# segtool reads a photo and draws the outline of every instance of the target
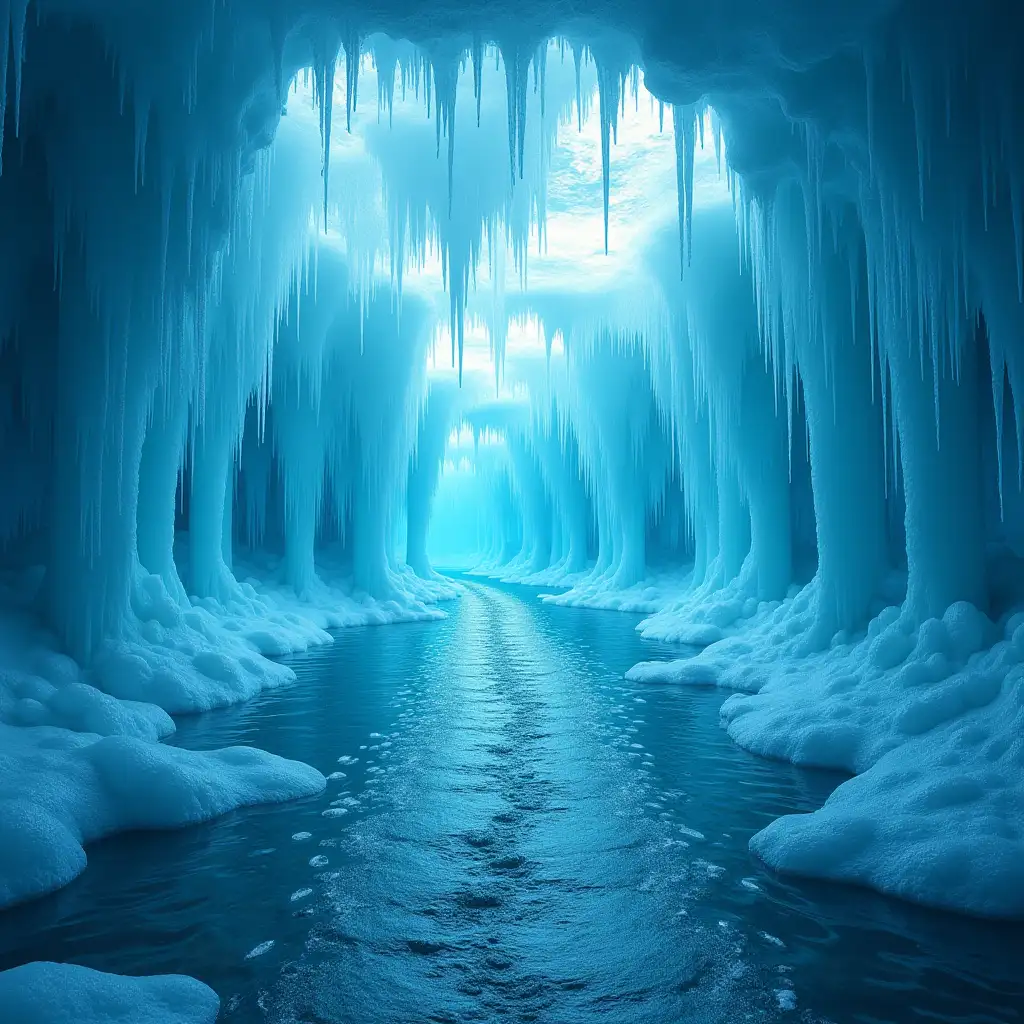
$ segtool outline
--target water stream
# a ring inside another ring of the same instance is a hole
[[[222,995],[224,1021],[336,1024],[487,1021],[731,1022],[744,1020],[1013,1022],[1024,1019],[1024,930],[927,912],[860,891],[774,878],[747,853],[747,839],[776,815],[818,807],[840,779],[752,757],[736,747],[718,725],[721,692],[628,685],[621,673],[639,659],[679,653],[638,639],[635,616],[549,607],[528,590],[472,583],[445,621],[340,631],[334,645],[293,660],[299,682],[241,707],[181,720],[175,742],[194,749],[244,743],[310,762],[333,777],[323,798],[248,810],[182,832],[114,837],[89,849],[90,866],[78,881],[52,897],[0,915],[0,968],[33,959],[68,960],[123,973],[185,972],[205,980]]]

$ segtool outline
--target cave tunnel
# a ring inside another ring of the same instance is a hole
[[[0,0],[0,1020],[3,1024],[491,1022],[1024,1021],[1024,63],[1024,20],[1015,0],[633,0],[488,0]]]

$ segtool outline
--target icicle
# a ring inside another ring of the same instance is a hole
[[[472,41],[471,58],[473,73],[474,95],[476,105],[476,122],[479,129],[481,122],[482,87],[483,53],[483,39],[479,32],[474,32]]]
[[[0,0],[0,55],[0,174],[3,169],[2,159],[5,131],[7,96],[8,61],[10,46],[10,13],[9,6],[4,0]]]
[[[138,194],[139,188],[145,185],[145,164],[150,112],[149,101],[137,93],[134,99],[134,111],[135,115],[134,128],[134,179],[135,193]]]
[[[381,111],[386,109],[388,114],[389,127],[393,126],[393,118],[395,83],[396,77],[399,72],[399,62],[390,43],[383,45],[379,42],[374,45],[373,56],[374,63],[377,73],[378,119],[379,124]]]
[[[602,172],[604,232],[604,248],[606,255],[609,250],[610,165],[610,147],[613,134],[617,135],[617,125],[619,105],[622,95],[622,81],[620,75],[607,69],[603,64],[598,64],[598,71]]]
[[[582,133],[583,107],[583,102],[581,84],[581,69],[582,49],[575,44],[572,44],[572,51],[574,63],[575,77],[575,93],[576,103],[578,132]]]
[[[15,137],[20,137],[20,125],[22,98],[23,68],[25,55],[25,30],[27,18],[27,11],[29,0],[9,0],[10,48],[14,64],[15,88],[14,108],[15,120]],[[0,90],[0,98],[6,104],[6,83],[7,59],[6,54],[2,63],[5,77],[4,86]],[[3,142],[3,115],[0,113],[0,149]],[[3,36],[7,33],[0,34],[0,42],[4,42]]]
[[[358,77],[360,58],[360,40],[357,30],[352,30],[343,42],[346,61],[346,129],[351,134],[351,118],[356,106],[358,85]],[[334,72],[332,66],[331,75],[331,84],[333,92],[333,80]]]
[[[721,122],[716,112],[712,109],[710,113],[710,117],[717,171],[720,177],[722,171],[723,135]],[[700,116],[699,110],[697,115]]]
[[[333,97],[337,55],[336,50],[332,55],[328,47],[328,53],[320,56],[315,72],[315,97],[318,102],[322,148],[323,203],[324,231],[327,232],[331,136],[333,116]],[[349,77],[354,73],[347,65],[346,73]],[[350,95],[347,103],[351,103]]]
[[[546,39],[538,48],[535,58],[535,66],[537,77],[535,85],[535,91],[539,88],[540,112],[542,122],[546,116],[546,75],[548,42]]]
[[[920,81],[921,75],[913,66],[908,68],[910,85],[910,96],[914,125],[917,160],[920,215],[923,221],[925,214],[925,179],[929,172],[928,164],[927,133],[928,126],[926,105],[927,101],[926,86]]]
[[[519,80],[519,64],[518,49],[514,48],[507,51],[501,50],[504,59],[507,95],[507,118],[509,153],[511,181],[514,187],[516,176],[516,162],[518,129],[518,117],[520,94],[523,90],[522,84]]]
[[[433,72],[435,84],[435,120],[437,153],[439,157],[442,130],[447,134],[448,213],[451,217],[453,197],[453,179],[455,116],[460,59],[458,56],[436,56],[433,62]]]
[[[672,110],[676,157],[677,179],[677,196],[679,215],[680,263],[681,274],[690,263],[692,252],[693,185],[695,152],[695,130],[696,110],[690,105],[673,105]]]
[[[997,356],[994,351],[990,351],[992,391],[996,430],[997,478],[1000,516],[1000,522],[1005,521],[1004,510],[1004,453],[1003,449],[1004,439],[1004,412],[1006,367],[1003,359]]]
[[[1024,304],[1024,198],[1021,194],[1021,189],[1016,180],[1012,175],[1010,187],[1014,242],[1017,277],[1018,302]]]

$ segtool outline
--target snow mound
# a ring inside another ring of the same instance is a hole
[[[772,868],[797,874],[858,884],[922,904],[991,917],[1024,918],[1024,669],[1017,667],[1007,675],[995,699],[982,708],[960,714],[947,727],[934,729],[886,753],[868,770],[839,787],[822,808],[814,813],[781,817],[751,839],[751,850]],[[989,688],[976,677],[968,697],[978,697]]]
[[[208,752],[193,752],[127,736],[100,737],[47,727],[17,728],[0,725],[0,907],[46,894],[70,882],[87,867],[84,844],[117,832],[144,829],[168,829],[205,821],[236,808],[264,802],[278,802],[318,793],[327,786],[324,777],[315,768],[244,746]]]
[[[104,973],[77,965],[35,962],[0,972],[0,1005],[3,1009],[4,1024],[213,1024],[219,1014],[220,1000],[212,989],[189,976],[171,975],[136,978]]]
[[[174,725],[167,713],[150,703],[118,700],[93,684],[95,680],[72,659],[58,651],[56,638],[27,613],[17,610],[6,610],[0,617],[0,724],[11,726],[49,726],[102,735],[124,735],[147,739],[161,738],[174,732]]]
[[[967,602],[952,604],[941,617],[917,623],[894,605],[881,609],[861,635],[839,634],[824,640],[813,632],[813,586],[798,596],[756,616],[742,633],[723,639],[689,660],[634,665],[627,676],[634,681],[718,686],[739,691],[726,699],[720,714],[733,740],[752,753],[801,765],[853,773],[817,812],[781,817],[751,839],[751,850],[773,869],[801,875],[857,884],[925,905],[993,917],[1024,918],[1024,614],[1008,615],[1000,627]]]

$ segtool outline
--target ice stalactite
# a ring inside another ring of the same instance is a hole
[[[644,578],[646,566],[646,530],[649,511],[658,505],[668,463],[668,447],[664,445],[653,399],[647,365],[642,348],[634,339],[605,335],[581,343],[570,370],[570,416],[575,430],[588,489],[595,503],[598,533],[597,562],[589,577],[577,586],[618,590],[627,588]]]
[[[617,69],[598,58],[598,72],[602,176],[603,213],[604,217],[604,252],[608,254],[609,244],[610,167],[610,154],[611,146],[617,137],[618,113],[622,101],[623,87],[622,73]]]
[[[556,407],[551,410],[545,420],[535,421],[531,435],[532,445],[552,501],[560,538],[558,557],[552,560],[550,579],[557,580],[585,571],[587,565],[592,513],[591,503],[581,475],[580,456],[573,429],[564,413]]]
[[[154,303],[149,287],[167,276],[150,241],[159,235],[164,203],[159,185],[135,189],[133,141],[116,119],[117,100],[112,81],[105,91],[70,102],[58,135],[56,118],[48,164],[53,168],[54,206],[69,212],[68,236],[59,241],[61,309],[57,348],[59,368],[55,426],[55,480],[63,499],[54,506],[51,522],[52,544],[47,585],[51,620],[72,653],[86,662],[106,639],[119,635],[129,615],[134,572],[138,474],[150,400],[159,379],[161,348],[174,341],[164,332],[183,312],[185,282],[165,280],[163,292]],[[120,151],[121,179],[105,162]],[[103,191],[89,186],[106,178],[111,186]],[[118,224],[118,231],[108,231],[106,224]]]
[[[672,116],[677,168],[677,198],[678,210],[680,266],[685,267],[689,264],[692,254],[693,185],[697,119],[704,113],[691,105],[673,105]]]
[[[281,478],[284,506],[285,556],[285,580],[301,596],[311,595],[318,581],[314,556],[316,537],[322,511],[326,453],[324,424],[319,421],[317,406],[311,401],[302,401],[303,383],[299,382],[295,390],[283,387],[274,406],[274,424],[275,446],[280,454]]]
[[[670,319],[660,339],[651,344],[652,390],[661,421],[668,425],[681,479],[686,528],[692,541],[692,566],[691,581],[694,586],[708,582],[712,564],[719,555],[719,523],[718,500],[712,438],[707,403],[698,401],[694,384],[693,358],[686,322],[678,317]]]
[[[552,505],[541,471],[535,456],[522,435],[512,434],[507,441],[514,489],[519,499],[523,525],[523,542],[521,550],[506,568],[508,572],[529,575],[542,571],[551,564],[552,542]]]
[[[535,51],[519,47],[509,50],[502,70],[481,66],[479,76],[464,74],[460,56],[448,50],[438,51],[434,74],[438,92],[433,123],[418,119],[404,124],[401,133],[382,125],[370,127],[366,134],[366,147],[381,167],[392,248],[391,258],[400,290],[406,261],[422,264],[431,245],[439,250],[445,287],[448,295],[453,367],[461,368],[467,306],[477,267],[507,241],[519,266],[523,266],[531,229],[542,232],[547,168],[553,141],[565,104],[568,76],[549,76],[548,93],[559,116],[541,115],[542,96],[529,85],[529,71]],[[493,168],[508,160],[511,144],[514,183],[493,173]],[[475,117],[478,101],[482,117]]]
[[[327,241],[313,242],[314,257],[306,263],[315,267],[294,285],[279,332],[275,355],[272,400],[273,449],[276,454],[283,505],[283,522],[286,582],[300,595],[308,595],[317,584],[314,549],[322,508],[326,466],[332,434],[343,430],[349,416],[351,396],[346,387],[324,393],[335,344],[353,344],[351,335],[358,337],[359,326],[348,265],[336,246]],[[345,338],[336,337],[343,330]]]
[[[887,353],[892,382],[893,413],[898,424],[902,475],[906,503],[908,584],[906,612],[914,624],[940,616],[952,605],[963,600],[982,610],[987,608],[980,466],[978,459],[977,362],[971,339],[950,342],[966,348],[956,380],[931,353],[922,360],[897,342]],[[958,319],[951,325],[959,335],[972,336],[976,326],[967,319]],[[949,480],[957,480],[956,489],[949,488]]]

